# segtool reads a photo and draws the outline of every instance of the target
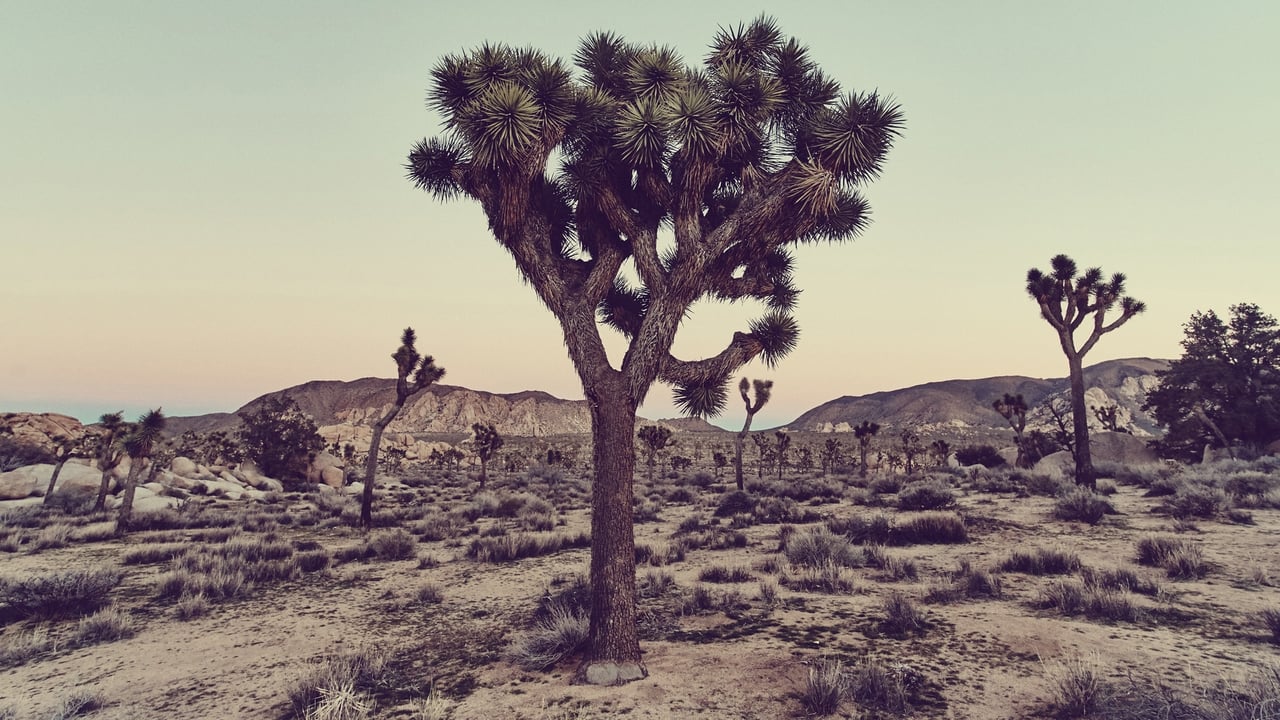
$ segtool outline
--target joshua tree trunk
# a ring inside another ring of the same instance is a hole
[[[44,496],[43,503],[47,504],[55,488],[57,479],[64,465],[70,457],[70,455],[66,455],[58,457],[47,488],[46,492]]]
[[[860,477],[865,477],[868,473],[868,460],[869,440],[866,438],[859,438],[860,468]]]
[[[372,528],[372,507],[374,486],[381,440],[386,428],[400,411],[406,401],[398,396],[396,401],[385,415],[373,425],[370,448],[365,463],[365,473],[361,506],[361,525],[366,531]]]
[[[744,447],[745,441],[749,433],[753,415],[752,413],[748,412],[743,428],[737,435],[735,439],[734,468],[736,484],[739,491],[744,490],[743,457]]]
[[[641,661],[635,611],[635,568],[633,513],[618,511],[632,506],[635,463],[633,438],[637,405],[631,400],[625,381],[616,377],[585,390],[591,409],[593,446],[594,478],[592,495],[591,632],[589,655],[580,671],[583,679],[592,684],[617,684],[645,677],[648,673]]]
[[[117,529],[121,531],[128,531],[132,518],[132,508],[136,491],[138,478],[145,460],[144,458],[132,458],[130,470],[125,483],[117,521]]]
[[[1072,349],[1067,352],[1069,363],[1073,424],[1075,472],[1075,484],[1096,489],[1096,480],[1091,456],[1087,409],[1085,401],[1085,390],[1081,356]],[[1068,342],[1064,340],[1064,349],[1068,348]]]

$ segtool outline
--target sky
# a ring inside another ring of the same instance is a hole
[[[1248,301],[1280,313],[1276,235],[1280,224],[1279,4],[1272,2],[788,2],[753,6],[742,2],[434,2],[49,0],[0,6],[0,410],[64,412],[89,420],[106,411],[163,407],[171,416],[233,410],[262,394],[312,380],[389,376],[402,327],[416,328],[419,348],[447,369],[446,383],[496,392],[540,389],[568,399],[582,396],[555,320],[523,282],[474,203],[439,203],[405,180],[403,162],[414,141],[442,132],[424,97],[431,67],[443,56],[493,40],[569,58],[587,33],[609,29],[635,42],[671,45],[691,64],[700,61],[716,29],[770,14],[846,89],[890,93],[904,108],[907,124],[880,177],[865,187],[874,223],[852,244],[806,246],[797,253],[799,347],[774,370],[752,363],[741,374],[775,381],[774,395],[754,425],[782,424],[826,400],[942,380],[1007,375],[1063,377],[1067,366],[1054,334],[1023,290],[1026,271],[1060,253],[1129,277],[1128,290],[1150,309],[1100,341],[1085,363],[1128,357],[1175,357],[1190,313]],[[691,359],[718,352],[758,309],[699,304],[677,337],[675,354]],[[674,416],[668,387],[657,386],[639,412],[649,418]],[[718,423],[739,427],[744,412],[736,397]]]

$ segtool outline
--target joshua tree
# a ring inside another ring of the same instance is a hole
[[[120,439],[129,426],[123,419],[123,411],[100,415],[99,423],[103,432],[98,436],[96,455],[99,467],[102,473],[99,490],[93,510],[97,512],[105,510],[105,499],[109,488],[111,472],[119,465],[124,455],[124,449]]]
[[[55,447],[54,455],[55,463],[42,503],[48,504],[55,489],[57,480],[66,462],[73,457],[81,457],[92,452],[92,445],[87,434],[76,437],[61,435],[53,439]]]
[[[1015,466],[1019,468],[1026,468],[1030,467],[1024,436],[1028,408],[1022,394],[1013,395],[1006,392],[1002,398],[995,400],[992,405],[993,409],[1005,419],[1015,434],[1015,443],[1017,454]]]
[[[674,444],[672,437],[672,432],[668,427],[657,425],[650,425],[639,428],[638,437],[643,444],[646,454],[646,463],[648,470],[648,480],[651,484],[654,479],[654,471],[657,453],[669,446]]]
[[[727,466],[728,462],[726,457],[723,452],[717,450],[713,452],[712,460],[713,458],[714,470],[716,479],[720,478],[723,468]]]
[[[498,433],[493,425],[476,423],[471,426],[474,434],[473,448],[481,463],[481,471],[479,481],[480,489],[484,488],[487,478],[487,463],[504,444],[504,440]]]
[[[914,474],[916,469],[915,458],[922,453],[925,449],[921,442],[920,436],[911,428],[906,428],[900,432],[900,445],[901,455],[905,462],[905,474],[909,476]]]
[[[782,431],[775,431],[776,447],[777,477],[781,482],[786,459],[786,453],[791,444],[791,438],[789,434]]]
[[[739,391],[745,406],[746,414],[743,427],[738,433],[735,439],[735,448],[734,463],[735,479],[738,490],[744,490],[744,482],[742,465],[743,447],[755,414],[770,400],[773,381],[756,379],[749,382],[744,376],[739,383]],[[754,400],[750,397],[754,390]]]
[[[807,446],[803,446],[799,448],[796,467],[803,472],[807,472],[813,469],[813,455],[811,447]]]
[[[854,428],[854,434],[859,442],[860,464],[860,476],[865,477],[868,471],[868,462],[867,458],[872,438],[879,432],[880,426],[876,423],[864,421],[859,425]]]
[[[126,533],[130,528],[132,517],[132,507],[138,481],[143,465],[152,455],[153,449],[160,439],[167,420],[159,408],[142,415],[123,439],[124,448],[131,459],[130,470],[127,477],[117,520],[117,530]]]
[[[1106,282],[1101,268],[1091,268],[1078,275],[1076,263],[1066,255],[1058,255],[1051,259],[1051,273],[1047,275],[1034,267],[1027,272],[1026,290],[1039,306],[1041,317],[1053,327],[1058,336],[1062,350],[1068,359],[1074,436],[1075,483],[1096,488],[1096,480],[1090,452],[1082,360],[1104,334],[1116,329],[1146,309],[1144,303],[1123,294],[1126,276],[1117,272]],[[1091,316],[1093,322],[1084,343],[1077,346],[1075,332]],[[1108,324],[1107,313],[1119,304],[1120,314]]]
[[[829,438],[825,440],[820,455],[822,476],[824,476],[838,464],[843,455],[843,448],[840,442],[837,438]]]
[[[387,427],[399,413],[409,398],[422,391],[445,375],[445,370],[436,366],[432,356],[423,357],[416,349],[416,333],[410,326],[403,331],[400,346],[391,357],[395,361],[397,369],[396,398],[391,407],[373,426],[369,452],[365,462],[365,474],[361,508],[361,525],[367,531],[372,527],[372,508],[375,479],[382,436]]]
[[[764,468],[773,462],[774,456],[774,449],[770,445],[766,436],[760,433],[751,436],[752,440],[756,447],[757,451],[757,480],[762,480]]]
[[[949,443],[944,440],[939,439],[932,442],[929,447],[929,451],[933,455],[936,466],[945,466],[951,451]]]
[[[1120,426],[1119,416],[1118,412],[1119,408],[1115,403],[1103,406],[1092,406],[1091,410],[1103,429],[1111,432],[1128,433],[1128,430]]]
[[[718,32],[704,63],[689,66],[669,47],[632,44],[609,32],[587,36],[574,59],[581,73],[538,51],[491,44],[441,60],[431,72],[430,105],[444,117],[445,137],[421,141],[408,156],[409,179],[438,198],[468,197],[480,203],[491,230],[543,304],[556,316],[591,412],[594,460],[590,633],[581,678],[592,684],[625,682],[645,676],[636,630],[632,441],[636,408],[657,380],[675,386],[677,402],[690,415],[715,415],[725,407],[728,379],[755,356],[775,363],[797,342],[791,248],[806,240],[848,240],[867,226],[867,203],[855,190],[878,175],[904,120],[897,105],[876,93],[845,93],[810,59],[805,48],[765,19]],[[682,319],[699,299],[762,301],[770,309],[714,356],[694,362],[678,359],[670,352]],[[621,331],[628,346],[614,368],[601,340],[600,323]],[[627,281],[629,267],[635,268],[639,286]]]

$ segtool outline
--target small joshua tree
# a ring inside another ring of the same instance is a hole
[[[1015,466],[1019,468],[1026,468],[1030,467],[1024,436],[1028,407],[1022,394],[1013,395],[1006,392],[1002,398],[995,400],[992,405],[993,409],[1006,420],[1015,434],[1015,442],[1017,453]]]
[[[728,462],[727,458],[722,451],[713,451],[713,456],[712,456],[714,467],[715,476],[718,481],[724,468],[727,466]]]
[[[1119,407],[1115,404],[1101,406],[1092,406],[1091,410],[1104,430],[1112,432],[1128,433],[1128,430],[1120,426],[1119,413],[1118,414]]]
[[[487,480],[487,464],[504,444],[504,440],[498,433],[493,425],[476,423],[471,426],[474,434],[473,447],[475,452],[481,463],[481,468],[479,480],[479,485],[482,490]]]
[[[868,471],[868,454],[872,438],[879,432],[880,426],[876,423],[864,421],[859,426],[854,427],[854,434],[859,442],[860,464],[860,476],[865,477]]]
[[[900,434],[900,449],[901,455],[905,462],[905,474],[909,476],[914,474],[916,470],[916,465],[915,460],[925,449],[921,442],[920,435],[911,428],[906,428]]]
[[[764,434],[758,433],[751,436],[757,450],[757,480],[762,480],[764,468],[773,462],[775,453],[774,449],[770,444],[767,437]]]
[[[657,453],[673,444],[672,432],[668,427],[657,425],[642,426],[638,432],[638,437],[646,452],[646,463],[648,470],[648,480],[651,484],[654,479],[654,471]]]
[[[1106,282],[1101,268],[1091,268],[1078,275],[1076,263],[1066,255],[1058,255],[1051,259],[1051,271],[1048,275],[1033,267],[1027,274],[1026,290],[1039,307],[1042,318],[1054,328],[1069,365],[1075,451],[1075,483],[1093,488],[1096,482],[1089,445],[1088,425],[1082,360],[1096,344],[1102,335],[1116,329],[1146,309],[1144,303],[1123,294],[1126,276],[1117,272]],[[1077,346],[1075,333],[1091,316],[1093,322],[1084,343]],[[1119,304],[1120,314],[1108,323],[1106,314]]]
[[[150,459],[154,448],[159,443],[167,420],[160,409],[154,409],[143,415],[123,439],[124,448],[131,460],[130,470],[126,480],[117,522],[118,531],[125,532],[129,531],[132,518],[132,508],[138,482],[144,463]]]
[[[786,452],[790,447],[792,439],[788,433],[781,431],[775,431],[776,444],[775,448],[778,480],[781,481],[784,467],[786,463]]]
[[[44,496],[43,503],[48,504],[55,489],[57,480],[66,462],[73,457],[85,457],[91,455],[94,449],[94,445],[89,435],[73,436],[61,435],[54,438],[55,452],[54,450],[55,464]]]
[[[410,326],[403,331],[400,346],[392,356],[397,368],[396,399],[387,413],[374,423],[369,451],[365,464],[365,474],[361,508],[361,525],[367,531],[372,527],[372,510],[373,494],[380,444],[385,429],[399,413],[409,398],[425,389],[445,375],[445,370],[436,366],[431,356],[422,357],[416,349],[416,334]]]
[[[745,406],[746,414],[743,427],[738,433],[735,439],[735,450],[734,461],[735,481],[739,490],[744,490],[744,482],[742,465],[743,449],[745,440],[749,433],[751,424],[755,415],[770,400],[773,381],[756,379],[749,382],[745,376],[739,381],[739,390]],[[754,399],[751,398],[752,391],[754,391]]]
[[[949,443],[944,440],[939,439],[932,442],[929,447],[929,451],[932,456],[937,467],[945,466],[951,451]]]
[[[824,476],[836,466],[840,461],[843,455],[843,447],[837,438],[828,438],[825,442],[820,454],[822,473]]]

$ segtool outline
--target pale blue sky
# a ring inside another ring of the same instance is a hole
[[[881,89],[903,103],[908,125],[881,178],[867,188],[876,222],[855,244],[804,248],[799,258],[801,345],[776,371],[750,366],[745,374],[777,381],[765,422],[783,422],[828,399],[956,377],[1066,374],[1055,339],[1022,291],[1024,271],[1060,252],[1130,277],[1130,290],[1151,309],[1101,342],[1089,361],[1130,356],[1174,357],[1189,313],[1247,300],[1280,314],[1275,241],[1280,222],[1280,99],[1274,74],[1280,66],[1280,6],[1270,2],[844,2],[749,6],[740,3],[76,2],[5,4],[0,20],[0,410],[47,410],[88,414],[161,405],[174,414],[233,409],[259,394],[305,381],[388,375],[400,328],[411,324],[454,384],[501,392],[538,388],[566,397],[581,396],[555,322],[523,285],[473,205],[436,203],[403,179],[402,161],[414,140],[438,133],[437,119],[423,107],[429,70],[441,55],[491,41],[534,46],[567,58],[590,30],[611,29],[635,41],[671,44],[693,62],[719,26],[770,13],[847,89]],[[748,317],[739,307],[697,310],[676,344],[685,355],[715,352]],[[650,417],[671,415],[667,389],[658,387],[641,412]],[[738,424],[742,410],[733,404],[722,421]]]

